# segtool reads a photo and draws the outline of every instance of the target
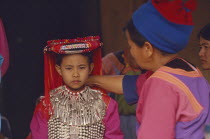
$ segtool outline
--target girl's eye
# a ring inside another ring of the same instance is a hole
[[[87,67],[78,67],[81,69],[85,69]]]
[[[66,68],[66,70],[71,70],[73,68]]]
[[[205,50],[206,49],[210,48],[208,46],[204,46]]]

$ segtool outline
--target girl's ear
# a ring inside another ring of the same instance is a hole
[[[62,75],[61,71],[61,67],[59,65],[55,65],[55,68],[59,75]]]
[[[154,50],[154,49],[151,43],[149,42],[145,42],[144,45],[145,50],[148,57],[149,57],[153,54]]]
[[[91,74],[93,70],[94,66],[93,62],[92,64],[91,62],[90,67],[89,74]]]

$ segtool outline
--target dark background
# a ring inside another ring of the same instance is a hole
[[[1,0],[0,5],[0,18],[2,19],[5,29],[10,51],[10,66],[5,76],[3,77],[1,85],[1,112],[9,119],[11,126],[14,139],[24,139],[30,131],[29,127],[35,105],[36,99],[43,94],[43,48],[46,44],[47,40],[67,38],[83,37],[90,35],[100,35],[100,18],[99,20],[100,13],[99,4],[100,6],[99,0],[31,0],[24,1],[14,0]]]

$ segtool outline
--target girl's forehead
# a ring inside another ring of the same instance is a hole
[[[80,54],[71,54],[64,56],[64,58],[67,57],[67,58],[71,58],[80,59],[81,58],[86,59],[88,57],[84,55],[79,53]]]
[[[69,63],[88,63],[88,57],[81,54],[70,54],[72,55],[68,55],[64,56],[62,62]]]

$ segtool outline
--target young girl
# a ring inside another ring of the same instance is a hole
[[[81,38],[66,40],[60,40],[48,41],[48,45],[44,48],[45,56],[45,97],[41,99],[36,108],[31,124],[31,133],[33,139],[85,139],[100,139],[104,138],[108,139],[122,139],[123,136],[120,130],[119,117],[118,112],[117,103],[98,89],[93,89],[85,85],[86,80],[90,74],[97,75],[101,74],[101,44],[98,37],[92,37]]]

